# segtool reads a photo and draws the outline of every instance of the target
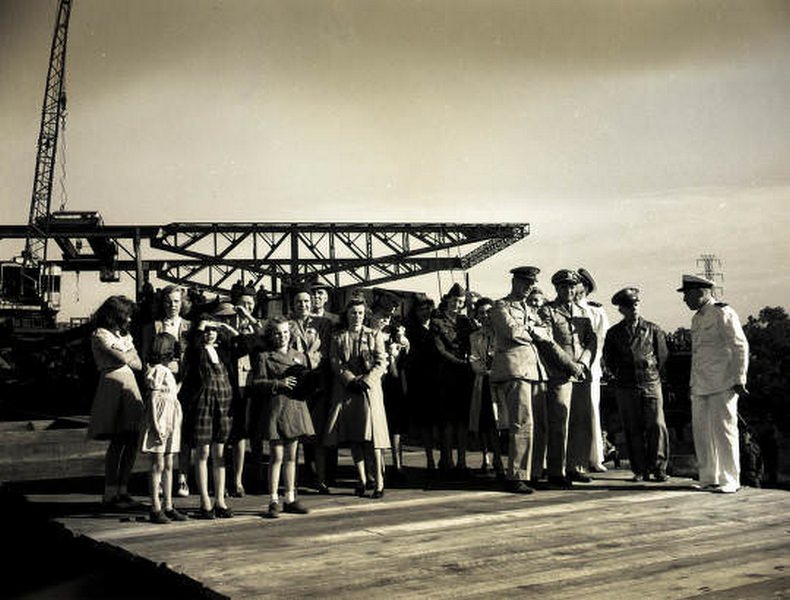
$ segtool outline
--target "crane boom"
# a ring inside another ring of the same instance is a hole
[[[47,264],[47,245],[52,189],[60,122],[65,110],[66,98],[64,88],[65,65],[68,29],[72,0],[60,0],[51,48],[37,149],[37,153],[26,241],[23,254],[24,264],[31,267]]]

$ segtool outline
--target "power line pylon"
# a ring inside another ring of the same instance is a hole
[[[702,254],[696,261],[697,267],[702,267],[703,271],[696,274],[702,276],[714,282],[719,282],[723,283],[724,279],[724,275],[721,270],[722,266],[721,260],[713,254]],[[724,290],[723,286],[717,283],[713,289],[713,294],[717,299],[722,297]]]

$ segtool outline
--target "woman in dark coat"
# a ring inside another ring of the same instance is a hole
[[[440,461],[439,468],[446,476],[453,467],[463,478],[469,474],[466,462],[466,453],[468,438],[468,424],[471,400],[471,393],[474,375],[469,362],[470,348],[470,335],[473,328],[471,320],[462,313],[466,298],[465,290],[456,282],[443,298],[443,305],[438,314],[431,321],[431,329],[438,358],[437,378],[440,386],[439,395],[443,421]],[[454,466],[452,459],[452,449],[454,445],[457,451],[457,460]]]
[[[274,317],[267,322],[264,335],[272,350],[258,354],[253,365],[253,400],[261,404],[260,417],[252,426],[255,436],[270,442],[269,482],[270,500],[266,517],[275,518],[282,512],[306,515],[308,511],[296,498],[296,464],[299,439],[316,435],[305,398],[314,392],[317,381],[308,367],[308,360],[304,354],[290,347],[290,323],[286,317]],[[278,490],[281,473],[285,490],[285,502],[280,504]]]

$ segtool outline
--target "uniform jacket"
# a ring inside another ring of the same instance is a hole
[[[691,334],[692,338],[691,393],[695,395],[712,394],[728,390],[737,384],[746,385],[749,346],[736,312],[726,304],[710,302],[702,306],[692,318]]]
[[[441,364],[450,364],[459,366],[468,364],[467,360],[469,353],[469,336],[473,328],[471,320],[463,315],[457,315],[456,320],[452,321],[446,313],[441,312],[430,320],[430,330],[433,336],[436,350]]]
[[[539,354],[531,333],[534,328],[543,326],[536,312],[521,300],[509,296],[496,302],[491,313],[491,324],[495,337],[495,350],[492,361],[490,377],[492,382],[502,382],[514,379],[522,379],[532,381],[543,381],[547,379],[547,373]]]
[[[658,326],[639,317],[632,329],[624,319],[609,329],[606,336],[603,351],[605,364],[612,373],[618,387],[631,387],[656,383],[660,382],[668,354],[665,334]]]
[[[568,306],[555,300],[545,304],[539,311],[540,316],[549,328],[554,340],[568,358],[574,362],[582,364],[589,370],[596,351],[596,339],[589,316],[581,306],[573,302]],[[574,379],[568,377],[567,373],[557,361],[551,361],[546,364],[551,379]]]

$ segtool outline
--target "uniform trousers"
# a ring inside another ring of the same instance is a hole
[[[541,383],[525,380],[516,379],[503,382],[492,383],[492,392],[498,396],[497,402],[503,404],[507,407],[509,439],[508,452],[508,479],[526,481],[532,477],[532,469],[535,447],[535,438],[545,448],[545,411],[538,405],[538,427],[536,427],[533,404],[545,404],[545,388]],[[538,448],[539,456],[543,454]],[[536,437],[536,428],[539,432]]]
[[[716,394],[691,395],[692,419],[692,428],[696,455],[699,471],[699,481],[701,485],[719,485],[725,488],[738,489],[740,481],[740,461],[737,410],[738,395],[730,389]]]
[[[548,430],[547,449],[547,469],[549,477],[564,477],[568,445],[568,430],[571,401],[573,393],[573,382],[553,380],[548,383],[547,404],[547,426]]]
[[[569,411],[567,461],[566,470],[580,471],[586,469],[589,465],[590,452],[593,436],[591,385],[589,381],[575,382],[572,385],[571,403]]]
[[[602,465],[605,459],[603,445],[603,435],[600,408],[601,389],[600,380],[598,377],[591,379],[590,387],[592,418],[592,440],[589,463],[593,465]]]
[[[623,425],[631,470],[636,475],[665,474],[668,457],[669,441],[663,408],[663,400],[660,382],[637,387],[617,387],[615,391],[616,400]]]

